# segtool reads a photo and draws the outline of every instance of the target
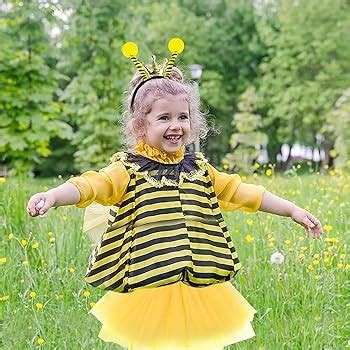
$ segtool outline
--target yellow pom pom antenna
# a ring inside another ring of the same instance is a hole
[[[177,53],[177,54],[181,53],[184,49],[184,41],[179,38],[173,38],[169,41],[168,45],[169,51],[172,53]]]
[[[168,47],[171,53],[170,59],[164,63],[162,67],[156,65],[155,60],[153,63],[152,70],[146,68],[137,58],[138,50],[138,46],[133,42],[129,42],[125,43],[122,47],[122,52],[124,56],[131,59],[134,64],[136,68],[140,73],[144,81],[146,81],[153,77],[161,77],[168,78],[170,75],[174,65],[176,59],[178,54],[184,50],[184,42],[179,38],[172,38],[168,43]]]
[[[136,57],[138,53],[138,46],[133,42],[126,42],[122,47],[122,52],[124,56],[131,59],[134,64],[136,68],[140,73],[144,80],[149,78],[150,77],[147,71],[144,66]]]
[[[135,57],[137,56],[138,52],[138,46],[133,42],[128,42],[123,45],[122,50],[123,55],[128,58]]]
[[[169,77],[173,68],[176,59],[178,54],[181,53],[184,49],[184,42],[179,38],[173,38],[168,42],[168,47],[170,51],[172,54],[168,62],[167,63],[165,70],[164,77]]]

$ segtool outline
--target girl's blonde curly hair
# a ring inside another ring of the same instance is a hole
[[[174,67],[169,78],[159,79],[153,79],[146,82],[138,91],[134,100],[133,106],[131,106],[132,95],[134,90],[143,79],[137,71],[130,81],[130,88],[127,93],[126,106],[122,121],[124,133],[124,141],[126,146],[129,151],[133,151],[138,142],[143,141],[146,115],[151,111],[154,101],[163,97],[168,94],[173,95],[184,95],[189,105],[190,129],[190,134],[188,144],[194,142],[197,138],[204,139],[208,133],[209,129],[206,119],[206,115],[199,110],[200,106],[200,98],[197,83],[184,81],[183,75],[180,69]]]

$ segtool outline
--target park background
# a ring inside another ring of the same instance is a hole
[[[121,47],[126,41],[135,41],[139,47],[139,59],[147,64],[154,53],[160,62],[170,55],[166,45],[171,37],[181,37],[185,42],[185,49],[176,64],[185,71],[187,79],[192,79],[189,67],[194,64],[202,65],[202,76],[198,79],[203,111],[208,112],[208,120],[220,133],[213,132],[201,143],[201,149],[212,163],[222,171],[241,173],[244,181],[263,185],[274,193],[290,199],[319,217],[325,228],[323,240],[307,240],[301,228],[284,218],[238,212],[225,215],[244,267],[234,284],[258,311],[254,326],[258,337],[230,347],[234,349],[342,349],[349,345],[349,318],[346,313],[349,283],[346,277],[349,227],[350,73],[350,2],[345,0],[258,0],[254,1],[202,0],[155,1],[85,0],[0,0],[0,205],[1,215],[0,266],[1,276],[0,299],[2,334],[0,345],[11,349],[44,348],[53,349],[117,348],[103,343],[97,338],[99,323],[86,313],[103,293],[85,285],[83,279],[90,249],[88,240],[80,233],[84,212],[72,207],[51,210],[46,218],[32,219],[26,215],[26,203],[31,194],[58,185],[70,176],[92,169],[97,170],[107,165],[112,154],[122,149],[121,124],[126,89],[134,68],[129,60],[122,56]],[[271,263],[270,256],[277,251],[285,256],[282,264]]]

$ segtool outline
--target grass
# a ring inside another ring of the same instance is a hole
[[[289,219],[262,213],[233,212],[224,214],[243,266],[233,284],[257,310],[253,325],[257,337],[225,348],[234,350],[239,349],[344,349],[348,346],[349,332],[348,301],[349,281],[347,277],[349,266],[347,254],[349,231],[349,175],[335,174],[331,175],[311,175],[283,177],[273,177],[259,176],[245,181],[264,185],[272,192],[284,197],[309,210],[320,219],[326,229],[321,240],[307,239],[302,228]],[[44,180],[12,179],[0,184],[0,208],[1,216],[0,239],[0,311],[2,323],[1,327],[0,348],[9,349],[36,349],[40,347],[48,349],[121,349],[117,345],[104,343],[97,336],[101,324],[87,312],[104,293],[85,284],[83,279],[91,246],[81,230],[84,211],[73,207],[63,207],[51,211],[45,218],[31,218],[26,213],[26,203],[31,194],[60,184],[63,180],[54,178]],[[270,263],[271,253],[280,251],[286,259],[279,265]]]

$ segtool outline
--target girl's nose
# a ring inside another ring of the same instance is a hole
[[[180,124],[178,120],[174,121],[173,121],[170,126],[170,129],[175,130],[179,130],[181,128]]]

